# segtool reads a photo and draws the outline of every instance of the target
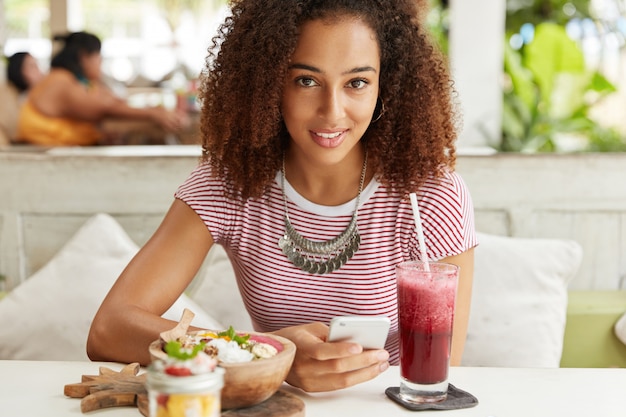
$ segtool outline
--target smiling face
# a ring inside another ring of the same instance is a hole
[[[303,24],[296,47],[291,59],[281,105],[284,121],[291,138],[291,151],[298,158],[325,165],[338,163],[352,151],[359,151],[356,146],[371,122],[379,91],[380,53],[375,32],[361,20],[346,17],[341,19],[309,21]]]

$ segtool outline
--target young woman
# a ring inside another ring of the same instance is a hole
[[[52,60],[50,73],[33,88],[20,112],[17,135],[19,140],[28,143],[45,146],[70,146],[102,144],[106,137],[98,125],[104,118],[119,118],[151,121],[169,131],[178,131],[187,121],[186,115],[168,111],[162,107],[144,108],[134,108],[127,105],[125,101],[115,96],[101,84],[101,43],[98,37],[86,32],[78,32],[54,38],[64,42],[64,46]]]
[[[334,390],[369,380],[398,362],[398,342],[395,264],[420,257],[408,193],[417,192],[430,259],[461,265],[454,333],[452,363],[460,363],[467,326],[476,240],[470,196],[461,178],[453,171],[455,131],[450,79],[444,62],[421,25],[415,0],[367,0],[265,1],[245,0],[233,3],[232,12],[215,42],[220,51],[209,57],[202,90],[202,117],[205,155],[202,162],[179,189],[163,223],[122,274],[103,303],[92,324],[87,347],[91,359],[149,362],[147,344],[174,324],[159,317],[187,287],[213,243],[224,246],[233,265],[242,297],[257,331],[273,332],[291,339],[298,348],[287,382],[308,391]],[[366,350],[353,343],[326,343],[330,318],[341,315],[387,315],[393,323],[385,350]]]

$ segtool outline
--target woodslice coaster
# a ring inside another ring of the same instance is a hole
[[[68,384],[64,386],[64,395],[73,398],[81,398],[81,412],[85,413],[100,409],[121,406],[137,406],[140,413],[145,417],[149,417],[149,410],[147,393],[145,385],[146,379],[146,374],[137,375],[140,369],[139,363],[132,363],[124,367],[121,371],[117,372],[105,367],[100,367],[98,375],[83,375],[80,383]],[[272,397],[261,403],[251,407],[222,411],[221,417],[305,417],[305,406],[302,400],[292,394],[279,390]]]

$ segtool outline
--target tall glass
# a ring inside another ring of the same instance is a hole
[[[428,269],[423,261],[408,261],[397,265],[396,270],[398,297],[398,310],[400,341],[400,396],[403,400],[414,403],[436,402],[446,400],[448,385],[448,374],[456,293],[459,271],[459,266],[438,262],[428,262]]]

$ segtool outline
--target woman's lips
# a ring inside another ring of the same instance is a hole
[[[338,147],[342,143],[346,136],[347,130],[335,132],[315,132],[311,131],[311,137],[315,143],[322,147],[329,148],[333,148]]]

